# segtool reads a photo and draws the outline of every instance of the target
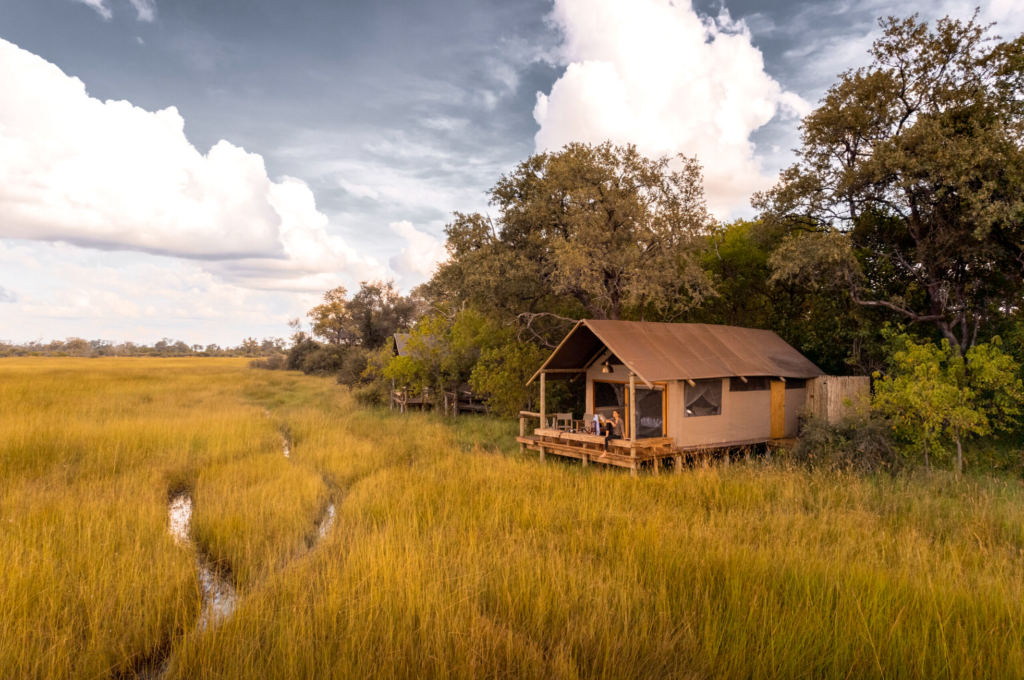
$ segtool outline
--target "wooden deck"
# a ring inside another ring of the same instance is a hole
[[[767,445],[770,449],[791,447],[796,440],[756,439],[680,447],[675,446],[672,439],[668,437],[641,439],[634,441],[618,439],[609,441],[609,452],[604,452],[604,436],[559,431],[553,429],[537,428],[532,436],[523,434],[516,438],[523,451],[528,449],[539,453],[540,461],[544,462],[548,454],[580,460],[584,466],[599,464],[630,469],[631,476],[636,476],[642,467],[649,467],[653,475],[659,475],[662,469],[668,467],[667,461],[671,459],[671,467],[677,474],[682,472],[688,463],[706,463],[719,452],[747,448],[757,445]]]
[[[597,435],[565,432],[557,430],[537,428],[532,436],[524,436],[516,437],[522,448],[537,451],[543,463],[548,453],[581,460],[584,466],[594,463],[627,468],[635,476],[642,465],[649,463],[653,465],[654,474],[658,474],[664,458],[673,457],[681,458],[677,462],[680,469],[682,465],[682,453],[673,452],[671,447],[672,439],[663,437],[637,440],[612,439],[609,443],[609,451],[604,451],[605,437]]]

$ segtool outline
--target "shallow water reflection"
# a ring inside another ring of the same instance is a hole
[[[319,540],[323,540],[327,535],[332,527],[335,517],[335,507],[332,503],[327,509],[324,515],[321,519],[318,529],[319,535]]]
[[[230,616],[237,602],[237,594],[232,584],[205,563],[202,555],[197,555],[196,564],[201,590],[201,609],[197,628],[201,631],[218,624]],[[177,544],[185,546],[191,545],[190,528],[193,506],[191,497],[187,494],[179,494],[171,499],[168,506],[169,524],[169,531]]]

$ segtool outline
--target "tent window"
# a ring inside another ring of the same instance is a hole
[[[785,389],[789,390],[794,389],[806,389],[806,379],[791,379],[786,380]]]
[[[637,425],[637,437],[642,438],[664,437],[664,430],[663,391],[637,388],[636,397],[636,403],[638,420]]]
[[[685,405],[684,417],[716,416],[721,414],[722,402],[722,379],[709,379],[694,381],[694,385],[686,384],[684,390]]]

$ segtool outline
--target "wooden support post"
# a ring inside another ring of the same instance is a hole
[[[635,443],[637,439],[636,426],[637,422],[636,413],[635,382],[635,376],[631,370],[629,386],[630,391],[629,404],[630,416],[629,420],[630,438],[631,442]],[[631,455],[635,457],[635,450],[631,450]]]
[[[654,476],[660,476],[660,472],[661,462],[659,458],[655,455],[653,459],[653,472]]]
[[[583,452],[581,458],[582,456],[582,466],[586,468],[589,464],[589,456],[590,455],[585,452]]]
[[[520,418],[520,424],[519,435],[521,438],[526,436],[526,417],[521,415]],[[526,448],[526,444],[520,442],[520,453],[524,455]]]
[[[683,458],[681,454],[676,454],[674,458],[675,474],[682,474]]]
[[[545,462],[546,454],[546,450],[542,443],[539,447],[539,460],[540,464]]]
[[[635,460],[630,468],[630,475],[634,478],[638,476],[638,464]]]
[[[546,422],[546,386],[545,373],[541,371],[540,378],[540,428],[547,428],[548,426]],[[543,461],[543,451],[542,449],[541,458]]]

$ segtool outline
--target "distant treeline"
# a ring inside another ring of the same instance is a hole
[[[266,338],[260,341],[250,337],[236,347],[222,347],[216,344],[203,345],[197,344],[188,345],[183,341],[165,338],[151,345],[138,344],[131,342],[116,343],[106,340],[88,340],[76,337],[70,337],[64,340],[54,340],[47,343],[36,341],[20,344],[0,341],[0,357],[48,356],[53,357],[178,357],[191,356],[214,357],[264,357],[284,354],[286,345],[282,338]]]

